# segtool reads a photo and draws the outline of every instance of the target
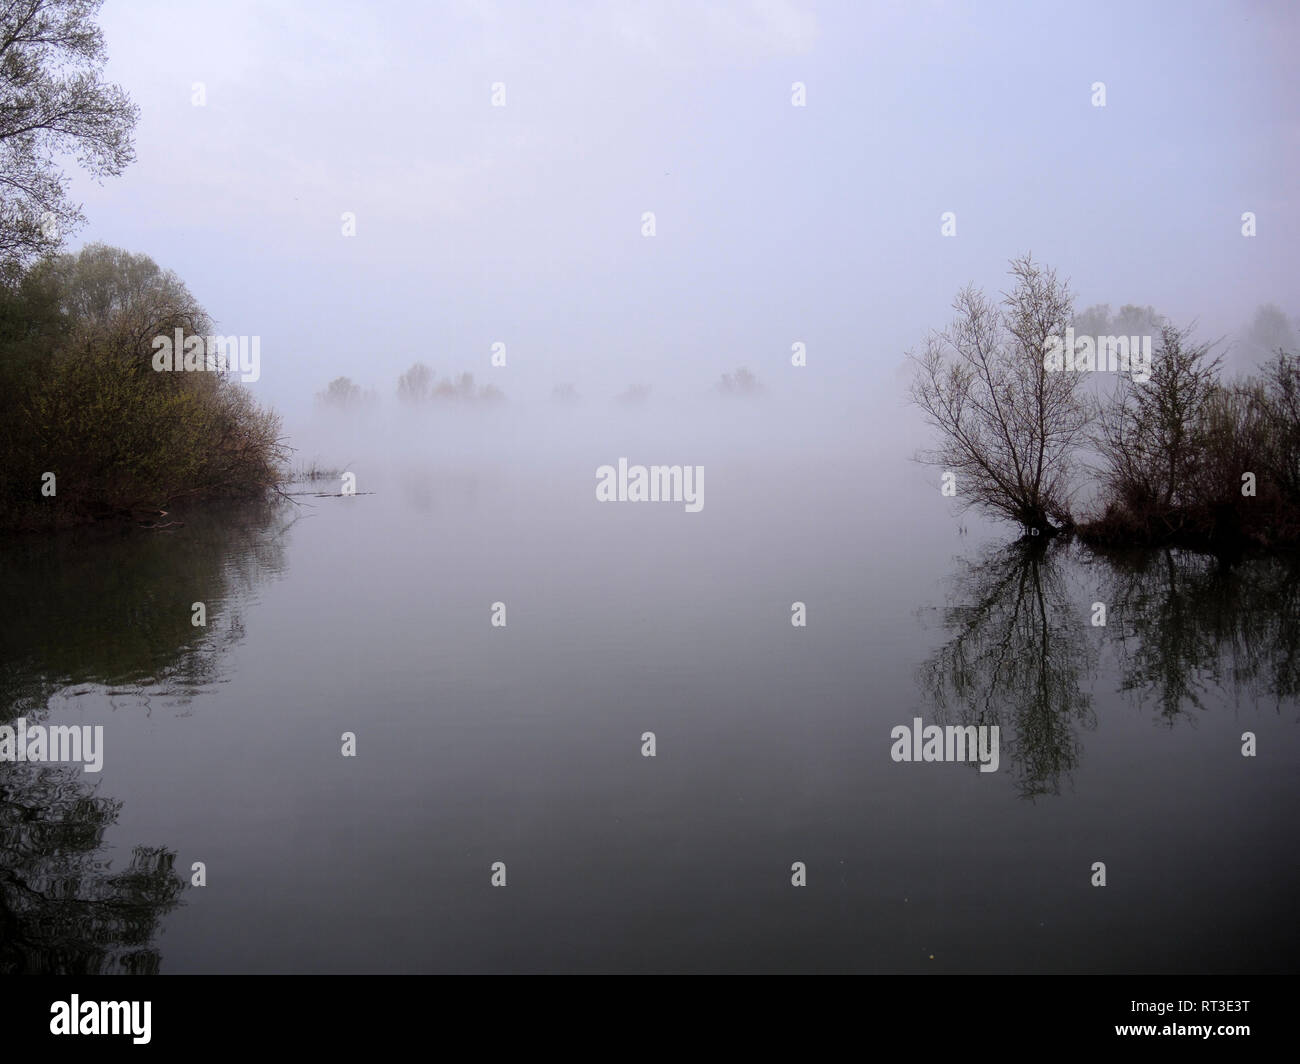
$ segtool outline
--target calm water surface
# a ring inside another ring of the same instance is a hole
[[[105,769],[92,775],[75,766],[0,765],[0,970],[216,972],[636,971],[1273,971],[1294,969],[1300,792],[1300,570],[1277,561],[1223,571],[1200,559],[1159,552],[1105,560],[1068,545],[1027,553],[981,527],[961,536],[931,483],[904,463],[807,457],[773,445],[763,461],[702,439],[692,453],[618,433],[539,456],[517,437],[482,459],[434,451],[356,467],[362,496],[197,512],[177,531],[11,542],[0,548],[1,719],[104,725]],[[706,507],[596,503],[594,466],[630,453],[631,461],[704,463]],[[890,729],[920,716],[927,722],[999,724],[1000,768],[892,762]],[[808,628],[790,626],[793,601],[807,603]],[[508,887],[489,886],[494,861],[506,862]],[[791,887],[792,862],[806,863],[808,887]],[[357,757],[341,757],[341,733],[357,734]],[[495,601],[507,603],[507,627],[489,625]],[[1092,602],[1108,604],[1108,625],[1092,626]],[[206,864],[207,886],[189,886],[193,862]],[[656,733],[657,757],[641,757],[643,732]],[[1257,735],[1258,757],[1241,756],[1244,731]],[[207,628],[191,625],[193,602],[206,603]],[[1106,863],[1107,886],[1090,886],[1095,861]]]

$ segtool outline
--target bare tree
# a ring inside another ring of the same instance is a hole
[[[1103,410],[1098,422],[1095,441],[1104,458],[1104,480],[1110,499],[1130,512],[1155,517],[1187,504],[1197,463],[1202,460],[1203,440],[1199,438],[1211,399],[1217,389],[1220,357],[1210,357],[1210,345],[1190,343],[1190,331],[1167,324],[1162,326],[1149,380],[1141,384],[1121,376],[1115,398]]]
[[[317,393],[316,399],[318,404],[330,407],[341,408],[351,408],[359,405],[363,399],[362,389],[349,378],[344,375],[331,380],[324,391]]]
[[[614,398],[615,402],[622,406],[631,408],[645,406],[650,392],[650,387],[639,384],[634,384]]]
[[[1073,318],[1072,295],[1051,269],[1038,264],[1028,255],[1011,261],[1014,287],[997,303],[972,285],[961,291],[953,303],[958,316],[945,331],[931,333],[921,354],[907,353],[916,367],[910,395],[940,437],[939,447],[918,457],[956,475],[957,499],[1037,533],[1050,535],[1073,524],[1069,509],[1074,450],[1086,434],[1091,407],[1081,391],[1082,374],[1049,369],[1046,356],[1054,339],[1060,340]]]
[[[421,402],[427,400],[430,396],[434,373],[425,363],[417,362],[398,377],[397,388],[398,398],[406,402]]]
[[[1251,368],[1259,364],[1268,365],[1278,350],[1295,351],[1297,347],[1297,329],[1300,325],[1300,318],[1293,323],[1281,309],[1274,304],[1268,303],[1258,307],[1244,335],[1243,354]]]
[[[80,207],[67,200],[66,177],[59,162],[72,156],[94,177],[118,175],[134,158],[131,136],[139,111],[119,86],[103,81],[102,70],[106,57],[101,29],[92,21],[101,0],[8,0],[0,5],[0,266],[9,273],[58,248],[64,235],[82,223]]]
[[[1277,348],[1273,361],[1265,369],[1263,402],[1269,429],[1269,445],[1267,451],[1267,465],[1280,492],[1293,503],[1300,499],[1300,356]]]
[[[763,389],[755,374],[746,367],[741,366],[734,374],[724,372],[716,389],[722,395],[747,397],[762,394]]]

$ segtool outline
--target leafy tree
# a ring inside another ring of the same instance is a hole
[[[0,402],[6,416],[0,422],[0,527],[45,527],[158,510],[184,498],[257,496],[278,485],[285,455],[276,415],[259,408],[239,382],[220,372],[159,372],[154,369],[152,338],[182,329],[187,335],[206,335],[212,322],[181,281],[147,257],[92,244],[78,254],[47,259],[5,290],[0,317],[0,363],[6,387]],[[47,500],[38,491],[45,472],[55,473],[57,491]]]
[[[106,56],[102,32],[93,21],[102,0],[9,0],[0,7],[0,271],[11,278],[23,267],[60,247],[63,236],[83,223],[80,207],[67,200],[67,178],[59,162],[72,157],[90,174],[100,178],[119,174],[135,158],[131,137],[139,112],[121,88],[102,79]]]

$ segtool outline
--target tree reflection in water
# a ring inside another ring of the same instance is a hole
[[[991,551],[953,581],[953,596],[967,603],[947,608],[943,624],[952,636],[920,670],[919,681],[940,722],[1000,727],[1002,764],[1013,773],[1023,796],[1057,792],[1061,775],[1072,770],[1079,761],[1078,729],[1096,725],[1090,698],[1081,685],[1095,660],[1095,650],[1081,624],[1078,609],[1068,596],[1060,556],[1068,547],[1059,541],[1041,547],[1033,540]]]
[[[237,603],[257,582],[284,568],[285,534],[294,514],[282,505],[195,514],[175,533],[72,533],[47,539],[30,538],[3,544],[6,579],[0,585],[0,693],[0,724],[24,715],[33,724],[45,718],[50,698],[71,686],[129,687],[183,702],[220,676],[224,652],[242,638]],[[156,974],[162,959],[153,942],[161,917],[179,905],[186,881],[174,870],[175,850],[164,846],[135,845],[125,866],[114,868],[103,836],[118,819],[121,802],[97,794],[99,784],[78,765],[0,764],[0,974]],[[208,628],[191,625],[191,602],[207,603]]]
[[[1280,707],[1300,695],[1300,568],[1295,559],[1259,559],[1226,566],[1211,558],[1178,551],[1094,553],[1062,539],[1041,545],[1030,539],[989,551],[951,580],[950,596],[957,604],[945,609],[942,624],[949,638],[918,672],[920,686],[940,723],[1001,726],[1001,760],[1010,770],[1023,797],[1059,793],[1060,783],[1081,761],[1080,733],[1098,726],[1091,689],[1102,653],[1114,657],[1119,692],[1143,707],[1155,703],[1161,722],[1171,725],[1208,705],[1207,694],[1213,690],[1234,701],[1245,695]],[[1092,626],[1092,601],[1106,604],[1107,625]]]

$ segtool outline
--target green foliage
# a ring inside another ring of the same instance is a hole
[[[0,294],[0,529],[65,526],[108,517],[160,510],[183,498],[257,497],[278,485],[285,454],[275,414],[260,409],[237,380],[218,372],[158,372],[152,366],[152,338],[182,329],[188,335],[207,333],[212,322],[175,275],[142,256],[94,244],[78,254],[46,260]],[[44,473],[55,473],[57,492],[49,499],[40,493]]]

